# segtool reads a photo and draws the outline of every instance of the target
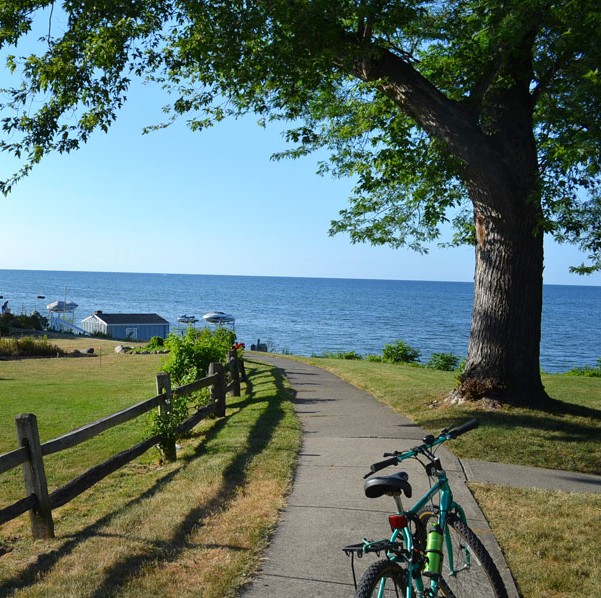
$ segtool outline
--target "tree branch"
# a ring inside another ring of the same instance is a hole
[[[402,110],[410,116],[431,136],[440,140],[450,152],[465,164],[465,172],[476,178],[478,172],[487,172],[499,189],[506,189],[512,179],[511,173],[505,171],[493,147],[480,129],[472,112],[459,103],[449,99],[408,62],[399,56],[386,49],[379,49],[377,54],[373,53],[367,58],[359,59],[355,64],[352,74],[364,81],[372,83],[395,102]]]

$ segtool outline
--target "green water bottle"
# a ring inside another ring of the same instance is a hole
[[[443,538],[443,534],[440,527],[437,523],[428,533],[425,554],[426,552],[426,563],[423,574],[429,577],[437,577],[440,575],[442,568],[442,560],[443,556],[442,552]]]

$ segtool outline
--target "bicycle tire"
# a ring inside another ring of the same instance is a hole
[[[453,554],[454,572],[450,572],[447,542],[443,542],[443,560],[442,577],[451,594],[463,598],[508,598],[508,594],[499,572],[490,555],[482,543],[468,525],[455,516],[451,515],[446,522],[450,536]],[[428,518],[438,518],[438,513],[433,510],[426,510],[421,512],[419,516],[423,523],[424,534],[427,527]],[[425,537],[422,540],[425,546]]]
[[[380,587],[380,583],[384,580],[385,586],[381,595],[385,597],[403,598],[406,595],[407,577],[406,571],[397,564],[385,559],[383,559],[375,562],[367,568],[361,577],[355,594],[355,598],[372,598],[379,595]],[[456,598],[453,593],[447,585],[444,579],[440,579],[439,594],[442,598]]]
[[[371,564],[364,572],[361,577],[355,594],[355,598],[371,598],[379,595],[388,598],[403,598],[406,594],[406,572],[397,564],[387,559],[382,559]],[[383,582],[385,587],[380,587]],[[381,588],[383,593],[379,593]]]

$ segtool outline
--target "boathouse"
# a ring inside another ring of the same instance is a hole
[[[169,333],[169,322],[155,313],[131,314],[110,314],[100,311],[96,311],[88,317],[82,320],[82,328],[90,334],[97,333],[102,333],[119,340],[144,341],[150,340],[154,336],[159,336],[165,338]]]

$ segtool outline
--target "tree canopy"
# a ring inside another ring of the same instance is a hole
[[[0,5],[0,44],[18,84],[3,91],[0,107],[3,133],[0,148],[22,159],[22,168],[0,185],[4,194],[47,153],[74,151],[97,129],[107,130],[124,104],[132,78],[143,78],[165,87],[171,98],[162,127],[181,117],[196,131],[222,119],[254,112],[261,123],[276,120],[287,122],[289,148],[276,157],[297,157],[325,147],[331,157],[320,165],[321,172],[357,180],[348,205],[330,231],[348,233],[352,241],[411,247],[421,252],[440,235],[440,225],[450,220],[455,226],[454,242],[472,242],[476,248],[475,294],[467,362],[460,389],[465,397],[493,396],[523,404],[543,404],[548,399],[541,383],[539,364],[544,235],[579,246],[589,259],[573,269],[581,274],[601,269],[601,5],[595,0],[62,0],[8,0]],[[36,50],[17,57],[18,50],[36,26],[41,31]]]
[[[4,135],[0,147],[24,160],[21,170],[1,184],[5,193],[49,151],[67,152],[77,148],[96,129],[106,130],[118,115],[133,77],[143,77],[162,83],[173,96],[167,119],[184,116],[194,130],[231,115],[254,111],[262,119],[282,119],[293,123],[286,137],[294,145],[278,157],[302,155],[325,146],[331,150],[331,160],[321,165],[322,172],[355,177],[357,184],[349,206],[332,226],[332,232],[347,231],[353,240],[422,249],[439,235],[438,224],[451,218],[457,227],[456,242],[470,240],[473,225],[461,164],[471,159],[466,141],[452,127],[440,125],[442,111],[459,126],[473,125],[470,134],[496,138],[503,119],[524,118],[503,101],[513,87],[527,96],[535,138],[543,203],[541,226],[559,240],[578,244],[591,258],[581,272],[600,268],[601,216],[599,189],[601,127],[600,14],[598,3],[592,0],[453,1],[319,0],[240,1],[86,0],[59,2],[11,0],[0,7],[0,44],[5,48],[9,70],[18,75],[18,85],[4,91],[1,107]],[[43,33],[34,53],[17,58],[19,45],[37,23]],[[395,91],[392,70],[404,80],[405,89]]]

